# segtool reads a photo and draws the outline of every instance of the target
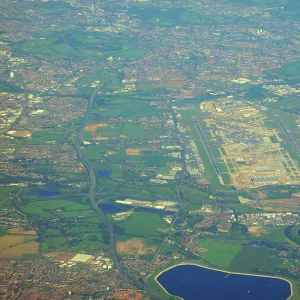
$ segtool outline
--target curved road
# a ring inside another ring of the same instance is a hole
[[[83,142],[83,137],[84,129],[86,125],[90,111],[92,107],[94,101],[98,93],[98,87],[93,93],[90,98],[88,106],[81,129],[77,136],[75,146],[78,157],[84,165],[88,172],[90,177],[90,187],[89,196],[92,206],[105,222],[109,230],[110,242],[110,247],[112,258],[116,267],[117,267],[121,274],[125,276],[130,282],[138,288],[142,290],[146,291],[152,295],[154,299],[164,299],[149,287],[138,280],[125,269],[121,264],[116,252],[115,240],[114,229],[112,223],[99,207],[95,199],[95,192],[96,180],[95,176],[94,171],[90,163],[82,153],[80,146]]]

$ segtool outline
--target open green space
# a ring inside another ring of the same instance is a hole
[[[134,99],[127,99],[121,98],[120,100],[118,99],[114,99],[106,104],[107,105],[103,105],[103,109],[101,112],[101,116],[102,118],[111,117],[117,117],[119,116],[126,117],[130,118],[131,117],[138,111],[143,107],[144,101],[138,101]],[[92,110],[91,113],[99,114],[99,109],[96,105]]]
[[[100,84],[102,85],[107,83],[109,79],[109,73],[105,70],[104,69],[96,72],[96,74],[92,75],[85,76],[81,77],[76,81],[76,85],[90,85],[94,82],[96,81],[100,81],[99,85]]]
[[[45,37],[41,37],[40,39],[30,40],[24,42],[19,46],[18,51],[25,53],[39,54],[44,55],[48,55],[54,57],[69,56],[80,57],[84,55],[78,51],[67,43],[64,37],[61,33],[54,33]]]
[[[238,243],[230,242],[218,241],[210,239],[201,239],[198,245],[198,247],[208,249],[209,251],[201,254],[201,258],[202,258],[211,265],[217,267],[222,268],[226,268],[230,265],[232,261],[242,248]]]
[[[57,132],[43,131],[33,131],[32,134],[32,139],[24,142],[26,143],[24,144],[43,144],[48,141],[55,141],[59,142],[62,141],[67,138],[68,134],[68,132],[62,131]]]
[[[38,228],[38,240],[40,243],[40,252],[67,251],[80,252],[85,251],[90,253],[94,251],[105,250],[108,248],[109,239],[109,235],[105,225],[103,224],[101,219],[94,210],[87,205],[73,201],[62,199],[50,199],[43,201],[37,201],[26,204],[20,206],[21,210],[29,215],[29,219],[33,219],[39,223]]]
[[[145,56],[147,52],[143,49],[138,49],[132,48],[130,41],[126,39],[123,35],[117,34],[109,34],[102,32],[88,32],[79,27],[63,32],[65,33],[58,32],[54,32],[46,36],[42,36],[38,39],[26,41],[22,43],[18,46],[17,51],[28,53],[47,55],[55,57],[68,56],[72,56],[78,59],[88,57],[91,59],[102,59],[106,57],[112,57],[115,59],[137,59]],[[57,13],[69,8],[58,5],[54,6],[40,7],[39,9],[47,13]]]
[[[16,187],[6,186],[0,186],[0,205],[3,206],[11,204],[13,195],[13,192],[17,190],[17,188]]]
[[[124,35],[116,33],[114,34],[110,34],[103,32],[87,32],[81,29],[77,28],[75,31],[69,32],[66,36],[67,41],[74,48],[81,52],[86,54],[92,57],[98,58],[105,57],[111,57],[115,59],[121,58],[126,59],[137,59],[142,57],[148,52],[143,49],[136,49],[132,47],[130,41],[125,38]]]
[[[7,92],[20,93],[25,92],[22,89],[9,83],[2,81],[0,81],[0,92]]]
[[[135,116],[138,117],[155,117],[160,118],[162,117],[164,113],[169,112],[169,110],[164,108],[157,108],[156,106],[152,105],[144,105],[140,110],[135,113]]]
[[[261,235],[254,237],[256,236],[251,236],[251,239],[258,240],[263,240],[269,242],[274,245],[284,246],[287,247],[292,246],[296,246],[292,243],[291,243],[285,234],[286,228],[281,226],[275,226],[271,227],[265,226],[267,227],[263,227],[263,231],[262,231]]]
[[[94,251],[104,250],[108,250],[108,232],[100,229],[106,227],[102,223],[100,228],[97,226],[101,223],[98,216],[97,218],[98,223],[94,222],[93,218],[89,219],[81,218],[76,222],[62,222],[50,223],[45,226],[40,226],[39,231],[39,240],[41,244],[41,252],[66,251],[78,252],[85,251],[91,253]]]
[[[226,0],[226,2],[237,3],[243,3],[249,5],[272,5],[272,7],[275,6],[282,6],[286,4],[287,2],[287,0]]]
[[[220,172],[223,173],[228,173],[228,169],[225,163],[219,162],[218,161],[217,165],[219,169]]]
[[[168,227],[164,221],[157,215],[152,213],[144,212],[135,212],[129,217],[125,220],[118,223],[118,227],[122,228],[124,230],[124,234],[132,236],[149,237],[161,236],[167,231]]]
[[[49,200],[32,202],[21,206],[21,210],[26,213],[36,215],[42,217],[53,217],[58,216],[66,218],[70,217],[87,216],[94,216],[95,213],[89,206],[75,202],[67,200],[59,199],[61,200],[55,199],[47,199]]]
[[[229,269],[234,271],[241,272],[252,272],[257,273],[262,272],[271,274],[275,274],[274,273],[275,268],[281,264],[281,260],[273,256],[273,252],[263,247],[251,246],[253,247],[245,246],[241,250],[236,256],[233,260],[229,266]]]
[[[211,151],[213,156],[214,156],[215,159],[221,158],[221,154],[219,148],[213,147],[212,147]]]
[[[56,14],[60,12],[62,13],[63,12],[68,11],[73,9],[74,11],[75,7],[73,6],[72,6],[67,2],[62,2],[52,1],[50,2],[43,1],[39,2],[36,2],[35,4],[35,8],[34,8],[37,12],[48,13],[54,13]]]
[[[229,24],[233,23],[238,20],[233,17],[228,18],[228,16],[217,14],[219,15],[213,14],[207,15],[192,9],[184,8],[177,8],[161,9],[157,7],[148,7],[131,6],[129,10],[129,14],[136,15],[140,20],[149,24],[153,26],[157,26],[166,27],[180,25],[182,26],[187,25],[216,25]]]
[[[156,137],[161,134],[160,128],[148,128],[138,123],[127,123],[122,127],[122,131],[121,133],[129,137],[140,138],[148,139]]]
[[[178,187],[185,201],[186,201],[189,203],[196,205],[200,205],[205,204],[212,203],[212,199],[209,198],[209,194],[204,191],[203,191],[185,186],[186,185],[181,185]]]
[[[281,68],[276,69],[266,72],[267,74],[272,76],[274,77],[281,78],[290,83],[296,83],[300,78],[300,71],[299,73],[300,66],[300,62],[298,61],[294,62],[292,62],[284,64]]]
[[[299,247],[300,243],[300,235],[299,237],[298,232],[300,229],[300,225],[290,225],[284,230],[284,234],[287,239],[293,242],[294,246],[298,245]]]

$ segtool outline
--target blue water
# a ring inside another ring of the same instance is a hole
[[[110,177],[111,173],[111,171],[109,170],[97,170],[96,176],[99,178],[105,178]]]
[[[297,231],[297,235],[300,236],[300,227]]]
[[[182,297],[185,300],[217,300],[221,299],[240,300],[264,300],[268,299],[277,300],[284,300],[288,298],[291,292],[289,283],[281,279],[262,277],[232,274],[226,277],[227,273],[203,268],[198,266],[188,265],[184,265],[175,267],[161,274],[157,279],[160,284],[171,294]]]
[[[38,196],[47,197],[49,197],[56,196],[61,194],[62,193],[58,191],[42,190],[39,189],[35,191]]]
[[[271,249],[274,249],[275,247],[274,245],[266,241],[251,241],[247,244],[242,244],[248,246],[256,245],[261,247],[264,246]]]
[[[35,191],[38,196],[45,197],[51,197],[56,196],[61,194],[62,193],[58,190],[61,188],[61,185],[54,183],[48,183],[41,189],[39,189],[35,190]]]
[[[130,209],[131,208],[130,206],[122,205],[118,205],[107,203],[103,203],[98,205],[103,212],[107,213],[111,213],[113,214],[125,211]]]

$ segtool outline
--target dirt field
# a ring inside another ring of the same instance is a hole
[[[95,132],[98,127],[106,127],[110,125],[105,123],[104,123],[101,123],[97,124],[87,125],[85,128],[86,131],[90,131],[92,135],[94,132]]]
[[[9,229],[9,234],[14,234],[29,235],[37,235],[36,231],[32,230],[28,231],[26,231],[22,228],[11,228],[13,229]]]
[[[128,148],[125,150],[127,155],[134,156],[141,155],[139,154],[143,151],[150,151],[153,149],[149,148]]]
[[[25,254],[39,254],[39,243],[34,240],[37,236],[35,231],[26,231],[21,228],[14,228],[9,230],[10,234],[2,237],[0,237],[0,259],[3,258],[15,259],[20,258]]]
[[[141,300],[142,298],[142,293],[139,291],[128,290],[126,291],[120,290],[116,290],[111,294],[113,295],[108,296],[108,299],[128,300]]]
[[[261,204],[266,205],[274,204],[275,205],[292,206],[300,206],[300,198],[290,198],[288,199],[282,199],[266,200],[260,201]]]
[[[39,252],[39,243],[38,243],[35,241],[29,241],[31,242],[26,242],[26,243],[14,246],[5,250],[0,253],[0,258],[5,258],[16,259],[20,258],[25,254],[38,254]]]
[[[108,137],[100,136],[97,136],[93,137],[93,140],[108,140]]]
[[[179,88],[184,86],[187,82],[186,80],[161,80],[159,84],[160,86],[175,87],[175,88],[177,87]]]
[[[261,226],[252,226],[248,227],[248,232],[256,236],[260,236],[262,231],[262,230]]]
[[[288,199],[280,199],[268,200],[264,200],[260,201],[258,207],[261,209],[270,211],[270,210],[279,212],[298,211],[299,211],[300,205],[300,198],[292,198]]]
[[[258,196],[261,200],[262,199],[266,198],[266,192],[258,192]]]
[[[150,253],[153,253],[156,249],[155,247],[145,246],[142,239],[134,238],[123,242],[117,242],[117,251],[121,253],[132,254],[137,254],[142,255]]]
[[[152,143],[151,146],[154,150],[159,150],[161,147],[159,143]]]
[[[24,243],[25,239],[24,236],[13,236],[5,235],[7,236],[0,237],[0,251],[2,251],[10,247],[11,246],[22,243]]]
[[[6,133],[9,133],[7,134],[14,137],[25,138],[30,138],[32,137],[32,133],[29,131],[10,131]]]

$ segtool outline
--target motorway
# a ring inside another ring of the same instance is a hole
[[[110,241],[110,245],[111,257],[116,267],[125,278],[131,283],[138,288],[147,292],[152,295],[153,299],[163,299],[162,297],[145,284],[141,282],[127,271],[121,264],[118,256],[116,251],[116,247],[114,231],[113,225],[109,219],[99,207],[98,205],[99,199],[96,203],[95,195],[96,177],[93,169],[90,163],[83,154],[80,147],[83,143],[83,135],[85,127],[87,123],[88,117],[99,89],[97,88],[93,93],[90,98],[88,106],[80,132],[77,135],[75,147],[76,149],[77,155],[80,160],[84,165],[88,172],[90,177],[90,187],[89,196],[91,204],[94,209],[101,217],[105,222],[107,226],[109,231]]]
[[[182,212],[183,206],[185,204],[183,199],[182,199],[180,191],[178,188],[177,184],[176,183],[176,187],[177,197],[178,199],[180,204],[180,208],[177,213],[173,216],[173,220],[172,221],[169,229],[166,234],[164,239],[160,246],[156,252],[156,253],[152,261],[153,263],[156,260],[161,250],[172,232],[173,229],[176,223],[176,222],[179,218],[180,213]]]
[[[19,79],[22,85],[22,88],[24,92],[25,101],[24,101],[21,113],[20,114],[15,120],[9,127],[5,129],[5,133],[6,133],[14,128],[15,125],[19,123],[19,122],[25,115],[27,111],[28,101],[28,91],[26,86],[23,80],[21,78]],[[4,82],[6,82],[5,80]]]

